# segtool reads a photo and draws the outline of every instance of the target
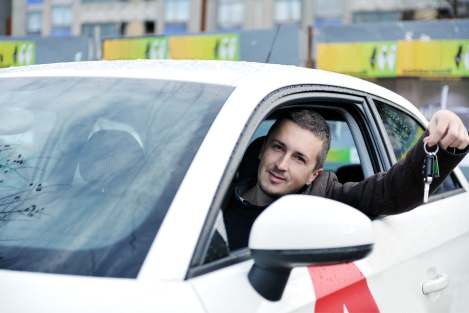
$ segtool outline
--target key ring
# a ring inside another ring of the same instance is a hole
[[[433,151],[431,152],[427,150],[427,143],[424,143],[424,150],[426,154],[437,154],[439,150],[439,146],[437,143],[436,147],[435,151]]]

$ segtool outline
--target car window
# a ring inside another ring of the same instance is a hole
[[[341,182],[350,181],[360,181],[364,178],[356,146],[350,128],[345,120],[327,120],[331,133],[331,146],[324,166],[325,170],[334,171]],[[225,201],[225,205],[229,205],[232,200],[230,194],[234,193],[234,185],[238,183],[242,183],[257,173],[257,158],[258,152],[253,153],[249,150],[256,144],[256,140],[267,135],[269,130],[275,122],[275,119],[266,119],[257,128],[250,140],[250,144],[238,169],[238,175],[227,195]],[[213,230],[207,252],[204,261],[205,264],[212,262],[227,256],[234,251],[228,245],[227,231],[224,227],[222,215],[219,214],[217,221]],[[253,159],[256,162],[251,162],[247,159]]]
[[[182,180],[209,127],[232,90],[231,87],[184,82],[135,79],[97,78],[11,78],[0,80],[0,105],[3,113],[0,117],[0,252],[0,268],[26,271],[116,277],[136,277],[142,263]]]
[[[397,160],[400,160],[404,158],[409,150],[414,146],[425,131],[423,127],[413,118],[409,115],[389,105],[378,100],[374,100],[378,111],[383,123]],[[449,191],[455,190],[461,187],[461,186],[454,175],[449,175],[443,182],[432,194],[434,195],[443,193]]]

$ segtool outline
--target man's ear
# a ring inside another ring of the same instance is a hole
[[[316,169],[311,173],[310,174],[307,180],[306,185],[311,185],[312,182],[322,173],[324,169],[322,168],[318,168],[320,169]]]

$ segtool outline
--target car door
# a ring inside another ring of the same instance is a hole
[[[248,281],[248,273],[253,263],[248,249],[230,251],[223,243],[223,226],[220,208],[223,204],[224,195],[220,194],[215,197],[212,218],[208,218],[205,233],[205,240],[201,237],[191,268],[188,273],[189,281],[199,295],[207,312],[314,312],[317,298],[326,299],[325,304],[321,304],[318,308],[330,308],[339,304],[340,310],[344,310],[344,304],[348,301],[356,302],[355,311],[362,309],[377,309],[376,304],[366,282],[363,272],[353,263],[336,266],[331,273],[322,267],[308,268],[297,268],[293,270],[280,301],[272,302],[265,299],[257,293]],[[340,94],[327,93],[311,88],[307,96],[298,92],[298,101],[304,106],[306,101],[310,107],[321,110],[332,117],[338,114],[341,118],[329,121],[332,126],[333,136],[338,137],[337,144],[333,143],[327,166],[330,170],[335,170],[343,165],[359,165],[362,175],[367,176],[383,169],[376,147],[372,140],[368,123],[366,118],[364,97],[351,95],[351,92]],[[233,163],[226,168],[226,173],[234,173],[249,142],[266,131],[266,124],[273,124],[268,120],[261,124],[268,114],[258,114],[251,118],[252,125],[246,125],[245,129],[250,130],[241,136],[238,146],[233,154]],[[269,112],[285,105],[285,101],[280,100],[276,102],[266,100],[265,105],[270,107],[260,108],[259,112]],[[229,191],[231,178],[227,176],[226,180],[220,183],[219,191]],[[331,293],[335,295],[342,289],[346,290],[345,297],[329,297]],[[360,302],[349,298],[352,294],[360,295]],[[290,105],[293,97],[291,90],[288,98]],[[362,131],[368,135],[363,136]]]
[[[469,275],[467,271],[469,256],[466,251],[469,244],[469,220],[467,182],[459,170],[455,170],[430,197],[429,202],[421,205],[413,210],[402,214],[377,219],[373,222],[376,239],[373,254],[358,263],[366,273],[368,284],[382,312],[461,312],[466,311],[464,296],[469,294]],[[402,108],[382,99],[375,99],[373,102],[379,125],[383,132],[383,141],[388,143],[392,163],[402,158],[424,132],[424,129],[414,116]]]

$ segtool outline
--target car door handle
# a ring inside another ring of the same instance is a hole
[[[446,288],[447,287],[449,282],[448,277],[446,274],[440,274],[435,278],[431,280],[427,281],[422,284],[422,290],[423,294],[428,295],[428,294],[440,291]]]

